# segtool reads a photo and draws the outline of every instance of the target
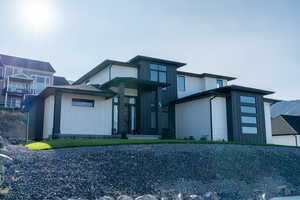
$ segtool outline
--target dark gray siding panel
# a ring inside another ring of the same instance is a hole
[[[44,100],[39,98],[39,99],[34,100],[32,107],[30,108],[29,115],[29,139],[36,140],[42,140],[43,138],[43,131],[44,113]]]
[[[151,104],[155,104],[156,98],[156,93],[154,92],[139,90],[139,95],[138,104],[140,123],[139,125],[141,134],[157,134],[157,130],[151,128],[151,122],[150,118],[151,114]],[[170,101],[176,100],[177,96],[177,85],[176,66],[169,65],[162,63],[153,63],[155,64],[159,64],[167,66],[167,83],[171,84],[166,91],[161,91],[162,97],[162,105],[168,105]],[[141,61],[137,64],[139,65],[138,72],[138,78],[146,80],[150,80],[150,69],[149,64],[151,63],[147,61]],[[172,128],[172,122],[173,121],[169,120],[169,133],[166,133],[166,135],[175,135],[175,128]],[[175,119],[175,114],[174,109],[169,109],[169,119]]]
[[[227,107],[229,107],[228,112],[232,111],[230,112],[232,113],[227,113],[228,117],[228,132],[229,140],[232,141],[251,143],[265,144],[266,142],[265,117],[264,119],[264,105],[263,96],[255,93],[244,93],[236,91],[232,91],[231,93],[231,97],[226,99],[229,99]],[[240,108],[241,104],[240,101],[240,97],[241,95],[250,96],[252,96],[256,98],[257,117],[257,124],[258,134],[243,134],[241,128],[241,113]]]
[[[53,129],[53,136],[54,138],[58,137],[61,131],[60,132],[61,115],[61,108],[62,98],[62,94],[60,93],[55,93],[54,100],[54,112]]]

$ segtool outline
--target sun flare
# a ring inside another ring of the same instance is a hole
[[[45,0],[26,0],[28,1],[24,1],[24,3],[22,6],[22,11],[23,17],[22,15],[25,24],[24,25],[29,29],[36,31],[45,31],[49,29],[50,29],[54,22],[54,14],[53,9],[49,1]]]

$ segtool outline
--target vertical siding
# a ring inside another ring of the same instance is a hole
[[[265,119],[266,135],[266,142],[267,144],[271,144],[273,143],[272,140],[272,134],[271,117],[271,112],[270,103],[264,102]]]
[[[213,140],[216,141],[228,141],[227,122],[227,117],[226,98],[224,97],[217,97],[212,100],[212,118]]]
[[[48,97],[44,100],[44,111],[45,109],[44,116],[43,133],[43,137],[44,139],[47,138],[52,135],[53,126],[54,112],[54,96],[52,95]]]
[[[253,93],[245,93],[236,91],[232,91],[231,94],[231,98],[229,102],[228,100],[228,103],[232,104],[228,106],[231,110],[230,118],[228,119],[228,123],[230,123],[230,127],[229,131],[231,131],[229,139],[232,141],[245,142],[250,143],[254,143],[265,144],[266,142],[265,116],[264,107],[263,96],[259,94]],[[257,124],[258,134],[243,134],[241,130],[241,125],[240,96],[242,95],[249,96],[253,96],[256,98],[257,114]]]
[[[142,134],[157,134],[157,130],[150,129],[151,125],[150,115],[151,109],[151,103],[156,101],[155,100],[156,96],[155,92],[139,90],[139,106],[138,104],[139,110],[140,126],[140,130]],[[159,64],[163,65],[167,67],[167,83],[171,84],[166,91],[161,91],[162,97],[162,104],[164,105],[168,105],[170,101],[176,100],[177,96],[177,76],[176,67],[171,65],[169,65],[162,63],[153,63],[155,64]],[[149,66],[150,62],[145,61],[141,61],[137,64],[139,64],[138,77],[145,80],[150,80],[150,68]],[[174,118],[175,113],[170,109],[169,116],[170,114],[169,119],[174,119],[175,117]],[[175,132],[171,132],[173,133],[165,133],[170,137],[175,136]],[[169,127],[170,131],[174,131],[176,127]],[[169,126],[174,125],[174,123],[170,121],[169,122]]]

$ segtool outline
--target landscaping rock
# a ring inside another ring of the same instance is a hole
[[[116,199],[126,193],[129,197],[121,197],[125,200],[136,197],[145,198],[156,200],[162,198],[169,200],[173,200],[176,195],[180,200],[190,199],[197,200],[206,199],[239,200],[253,198],[253,190],[264,191],[268,198],[279,196],[277,187],[284,185],[290,188],[300,188],[300,149],[296,148],[235,145],[205,144],[158,144],[154,145],[128,145],[93,147],[70,148],[39,151],[31,151],[21,146],[8,145],[1,153],[10,157],[13,160],[3,159],[6,168],[5,172],[10,189],[9,193],[2,199],[9,200],[27,200],[81,199],[95,200],[100,197],[107,196]],[[199,196],[192,196],[192,193]]]
[[[122,196],[117,197],[117,200],[133,200],[133,198],[129,196],[125,195],[120,195]]]
[[[158,198],[152,195],[148,194],[149,195],[145,195],[137,197],[135,200],[158,200]]]

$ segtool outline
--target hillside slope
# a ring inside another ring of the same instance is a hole
[[[300,116],[300,100],[296,100],[294,101],[284,101],[274,104],[271,108],[271,114],[273,118],[278,116],[281,115],[293,115]]]
[[[88,147],[48,150],[42,151],[29,151],[22,147],[11,146],[5,153],[12,157],[14,161],[6,163],[8,177],[14,177],[14,181],[8,181],[12,188],[6,199],[56,199],[96,199],[104,195],[111,195],[115,197],[121,194],[136,196],[146,194],[152,194],[160,196],[173,196],[181,192],[191,194],[202,194],[209,191],[217,192],[224,199],[249,199],[255,190],[261,190],[267,193],[268,197],[278,196],[278,187],[284,185],[299,191],[300,185],[300,148],[295,148],[263,146],[253,146],[221,144],[157,144],[155,145],[129,145],[98,147]]]

